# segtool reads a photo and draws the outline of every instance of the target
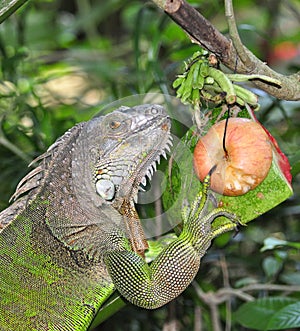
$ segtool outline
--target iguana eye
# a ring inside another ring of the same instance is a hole
[[[121,123],[122,122],[118,121],[113,120],[109,122],[109,127],[112,129],[116,129],[120,127]]]

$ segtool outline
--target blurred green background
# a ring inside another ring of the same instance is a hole
[[[4,209],[18,182],[28,171],[27,165],[31,160],[45,151],[56,139],[77,122],[88,120],[103,106],[110,102],[130,95],[154,92],[176,95],[171,86],[184,61],[197,50],[182,30],[151,2],[118,0],[67,0],[55,1],[31,0],[0,25],[0,182],[0,210]],[[196,280],[204,291],[215,291],[229,285],[237,287],[255,283],[266,284],[300,285],[300,257],[299,248],[284,246],[260,252],[264,241],[268,236],[296,243],[300,238],[299,174],[300,170],[300,102],[279,101],[259,90],[261,107],[258,118],[272,133],[291,161],[295,196],[253,222],[229,243],[228,236],[218,239],[204,260]],[[297,0],[240,0],[233,3],[241,37],[245,45],[261,59],[280,72],[286,74],[296,72],[300,67],[300,6]],[[177,300],[156,311],[148,311],[129,305],[103,324],[97,330],[152,330],[216,330],[211,319],[212,307],[199,298],[191,285]],[[213,0],[204,0],[191,3],[222,32],[227,32],[223,1]],[[248,330],[240,325],[230,313],[238,308],[243,301],[233,295],[230,301],[217,304],[216,308],[224,324],[227,316],[227,330]],[[279,294],[262,289],[251,293],[254,297]],[[300,300],[300,293],[292,294]]]

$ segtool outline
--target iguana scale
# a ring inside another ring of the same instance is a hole
[[[209,185],[209,174],[205,181],[202,191],[191,206],[191,210],[183,213],[183,230],[179,237],[163,250],[150,266],[144,262],[143,253],[147,246],[134,206],[134,200],[144,176],[151,174],[153,166],[170,143],[170,120],[161,105],[142,105],[131,108],[122,107],[109,114],[75,126],[60,138],[38,159],[39,165],[20,182],[14,195],[15,202],[0,214],[1,231],[0,236],[0,330],[18,331],[51,330],[63,331],[86,330],[100,307],[116,288],[130,302],[148,309],[160,307],[180,294],[191,282],[198,270],[202,258],[214,237],[235,227],[236,221],[233,215],[220,208],[207,212],[207,192]],[[211,224],[215,218],[223,215],[233,221],[212,231]]]

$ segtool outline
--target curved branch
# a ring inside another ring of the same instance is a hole
[[[192,41],[211,52],[213,52],[224,65],[238,73],[266,75],[281,81],[282,85],[281,87],[271,85],[258,80],[253,81],[258,87],[276,98],[294,101],[300,100],[300,72],[292,75],[286,76],[276,72],[259,59],[249,50],[244,45],[242,50],[237,51],[232,41],[228,39],[221,33],[203,16],[184,0],[152,0],[156,5],[162,9],[188,34]],[[232,11],[228,10],[229,20],[233,21]],[[240,44],[235,38],[235,45]],[[233,24],[231,23],[231,29]]]
[[[229,30],[229,34],[235,48],[237,52],[239,57],[244,65],[248,68],[254,69],[253,64],[246,51],[245,52],[245,47],[242,42],[239,35],[235,20],[232,2],[232,0],[225,0],[225,17],[226,15]]]
[[[276,291],[288,293],[299,292],[300,290],[300,286],[296,285],[291,285],[269,284],[263,284],[259,283],[255,284],[251,284],[238,289],[233,288],[229,287],[225,287],[221,288],[215,292],[210,291],[208,292],[204,292],[197,282],[196,284],[195,280],[192,284],[199,298],[204,302],[209,305],[210,304],[219,305],[223,303],[227,300],[233,298],[231,297],[236,297],[246,302],[255,300],[255,297],[245,292],[262,291]]]

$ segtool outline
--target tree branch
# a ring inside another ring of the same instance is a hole
[[[0,23],[1,23],[12,14],[28,0],[8,0],[6,1],[1,1],[0,4]]]
[[[259,59],[249,50],[243,45],[239,39],[235,25],[232,5],[230,9],[230,2],[226,1],[226,12],[229,25],[232,41],[228,39],[221,33],[203,16],[184,0],[152,0],[156,5],[162,9],[188,34],[192,41],[198,44],[202,47],[215,54],[224,65],[238,73],[266,75],[281,81],[282,85],[281,87],[271,85],[255,79],[254,83],[260,88],[276,98],[294,101],[300,100],[300,72],[292,75],[286,76],[276,72]]]
[[[220,289],[215,292],[210,291],[208,292],[204,292],[199,285],[194,281],[192,284],[199,298],[204,302],[209,305],[211,304],[215,305],[219,305],[223,303],[227,300],[233,298],[231,297],[236,297],[242,300],[247,302],[252,301],[256,298],[245,292],[262,291],[276,291],[288,293],[299,292],[300,290],[300,286],[294,285],[267,284],[258,284],[260,283],[248,285],[238,289],[233,288],[229,287],[224,287]]]
[[[236,51],[237,51],[238,55],[245,67],[250,68],[253,70],[253,64],[250,59],[240,38],[236,24],[236,23],[233,10],[232,0],[225,0],[225,15],[227,19],[227,22],[229,30],[229,34],[234,46]]]

